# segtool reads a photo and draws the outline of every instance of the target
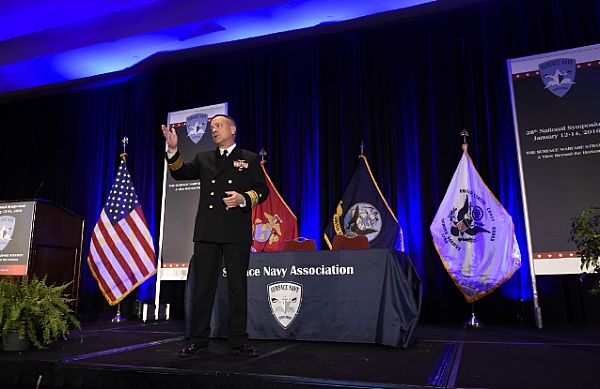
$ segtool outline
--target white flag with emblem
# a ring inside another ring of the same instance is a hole
[[[440,206],[430,227],[435,247],[447,271],[468,302],[473,302],[490,293],[511,277],[521,264],[521,255],[515,235],[512,218],[482,180],[466,150],[462,157]]]

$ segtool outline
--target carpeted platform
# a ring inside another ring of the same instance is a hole
[[[225,339],[213,339],[208,353],[188,358],[178,358],[178,352],[186,343],[182,336],[183,323],[178,321],[145,323],[131,322],[123,325],[101,324],[87,325],[80,331],[75,331],[68,341],[60,342],[48,350],[19,353],[0,352],[0,388],[128,388],[134,387],[183,388],[313,388],[319,387],[390,388],[445,387],[456,388],[598,388],[597,362],[600,356],[600,327],[564,327],[539,330],[531,327],[484,327],[477,329],[442,326],[418,326],[414,344],[406,350],[368,344],[253,340],[261,353],[257,358],[228,356]]]

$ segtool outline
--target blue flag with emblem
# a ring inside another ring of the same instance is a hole
[[[465,148],[465,150],[440,206],[430,227],[435,247],[448,273],[467,301],[474,302],[490,293],[511,277],[521,264],[521,258],[518,244],[516,240],[512,218],[482,180]]]
[[[335,235],[345,235],[351,237],[362,235],[368,237],[370,248],[396,248],[396,242],[402,251],[403,249],[402,232],[395,216],[381,192],[375,180],[365,156],[360,154],[358,166],[348,185],[342,198],[338,204],[330,222],[325,231],[324,238],[330,249]]]

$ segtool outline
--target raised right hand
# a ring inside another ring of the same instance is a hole
[[[161,125],[161,129],[166,141],[168,148],[169,152],[174,152],[177,150],[178,138],[175,130],[176,129],[172,127],[170,130],[165,124]]]

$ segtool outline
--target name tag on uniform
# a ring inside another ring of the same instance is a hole
[[[234,168],[238,168],[241,172],[242,169],[246,169],[249,167],[249,163],[244,160],[234,160],[233,163]]]

